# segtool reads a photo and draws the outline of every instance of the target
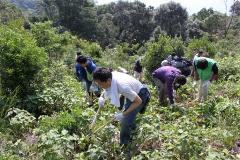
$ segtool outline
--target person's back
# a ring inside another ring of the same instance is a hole
[[[134,71],[138,72],[139,73],[143,72],[142,71],[142,66],[140,62],[140,60],[137,60],[135,64]]]
[[[155,70],[152,74],[153,77],[158,78],[164,83],[167,81],[171,80],[169,79],[174,79],[175,76],[181,74],[181,71],[178,69],[174,67],[170,66],[164,66],[162,67],[161,67]]]
[[[218,70],[217,63],[212,59],[204,57],[197,57],[199,58],[195,58],[194,63],[194,70],[197,70],[195,71],[194,72],[194,76],[195,80],[199,80],[200,79],[199,89],[198,94],[198,101],[205,101],[207,97],[208,92],[208,88],[210,84],[213,80],[217,80],[218,76]]]
[[[204,57],[200,57],[196,58],[194,62],[194,66],[197,72],[200,79],[203,80],[207,80],[211,78],[212,77],[213,71],[214,66],[216,66],[216,62],[212,59]],[[204,63],[202,62],[203,60],[204,62]]]
[[[82,79],[86,81],[92,81],[92,74],[93,72],[96,68],[96,64],[89,58],[84,57],[84,61],[81,60],[81,55],[78,59],[79,62],[76,65],[79,71],[77,71],[81,74],[79,74],[79,78]]]
[[[173,92],[174,88],[175,90],[179,88],[180,86],[185,84],[186,82],[186,77],[182,75],[181,76],[181,71],[174,67],[170,66],[164,66],[155,70],[152,74],[153,81],[154,83],[158,88],[158,99],[160,104],[164,105],[165,101],[165,93],[166,95],[167,93],[170,104],[173,104],[174,102],[174,97]]]
[[[129,75],[121,72],[118,72],[114,71],[113,73],[112,71],[113,78],[117,79],[118,88],[120,89],[119,91],[121,92],[122,89],[125,88],[129,87],[130,88],[137,93],[138,93],[143,86],[143,85],[140,81]]]

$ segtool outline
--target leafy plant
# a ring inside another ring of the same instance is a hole
[[[30,128],[34,128],[33,127],[35,123],[36,118],[30,114],[30,113],[25,110],[21,110],[17,108],[13,108],[8,112],[7,117],[9,117],[10,125],[15,129],[13,130],[17,130],[19,134],[21,134],[25,132],[29,131]]]
[[[33,84],[35,77],[39,71],[43,68],[46,60],[46,56],[44,50],[41,48],[37,47],[36,43],[34,39],[30,34],[25,31],[21,29],[14,28],[14,29],[2,25],[0,28],[0,35],[1,33],[0,42],[0,63],[1,85],[1,89],[4,94],[8,95],[12,93],[19,86],[18,97],[22,98],[29,94],[33,94],[34,92],[35,85]]]
[[[171,38],[167,36],[161,34],[156,42],[149,42],[146,47],[147,48],[146,51],[143,61],[143,63],[147,71],[146,76],[148,80],[150,80],[151,74],[154,70],[161,66],[161,61],[165,59],[167,56],[168,55],[172,53],[174,49],[172,45],[171,44]]]
[[[79,139],[77,135],[69,135],[67,130],[63,130],[60,132],[59,133],[56,129],[52,129],[45,133],[40,134],[39,137],[38,148],[39,146],[40,155],[43,159],[47,159],[51,158],[56,159],[67,159],[74,156],[74,145],[78,140]]]
[[[37,46],[39,47],[43,47],[46,52],[48,55],[50,61],[57,61],[62,59],[64,55],[65,52],[64,47],[65,46],[71,41],[71,35],[67,32],[60,34],[57,28],[54,28],[52,22],[48,21],[48,22],[41,23],[37,23],[33,25],[32,26],[31,33],[32,31],[33,36],[36,40]]]
[[[202,49],[206,52],[207,52],[209,57],[214,57],[214,56],[216,53],[216,49],[214,45],[214,43],[210,42],[208,38],[205,36],[199,39],[193,39],[189,42],[188,47],[189,51],[188,52],[188,57],[192,57],[194,56],[193,54],[196,49]]]

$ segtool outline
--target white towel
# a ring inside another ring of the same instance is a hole
[[[112,104],[118,107],[120,107],[120,103],[118,90],[117,81],[115,78],[118,78],[113,76],[112,78],[111,85],[111,102],[110,100],[111,104]]]
[[[119,96],[120,98],[118,90],[117,78],[119,78],[114,74],[116,72],[112,72],[113,75],[115,75],[115,76],[112,76],[111,85],[110,87],[104,90],[103,94],[106,99],[110,99],[110,103],[118,107],[120,107],[120,103]]]

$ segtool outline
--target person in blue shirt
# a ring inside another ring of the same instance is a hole
[[[82,55],[81,55],[77,57],[77,62],[75,66],[76,72],[77,77],[79,81],[82,81],[86,83],[86,88],[88,100],[88,105],[91,106],[93,105],[93,90],[90,89],[96,87],[96,85],[97,84],[93,83],[93,73],[97,67],[95,63],[90,59],[92,58],[88,58]]]

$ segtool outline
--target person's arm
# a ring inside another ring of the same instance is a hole
[[[217,80],[218,78],[218,68],[216,64],[216,62],[212,67],[213,75],[210,80],[212,83],[213,80]]]
[[[77,65],[75,67],[76,71],[76,75],[79,81],[82,81],[83,79],[83,75],[82,74],[84,73],[82,73],[80,65],[75,64]]]
[[[125,87],[121,88],[121,93],[124,97],[128,99],[132,102],[128,109],[127,110],[123,112],[123,116],[125,116],[132,112],[139,107],[142,102],[142,100],[135,91],[133,91],[130,87],[124,86]]]
[[[87,67],[89,68],[90,73],[94,72],[96,68],[96,64],[93,63],[93,61],[89,60],[88,61]]]
[[[193,72],[194,80],[197,80],[195,81],[199,80],[199,76],[197,72],[197,68],[194,60],[193,67]]]
[[[138,108],[142,102],[142,99],[137,95],[133,102],[132,103],[127,110],[123,112],[123,116],[125,116],[132,112]]]

